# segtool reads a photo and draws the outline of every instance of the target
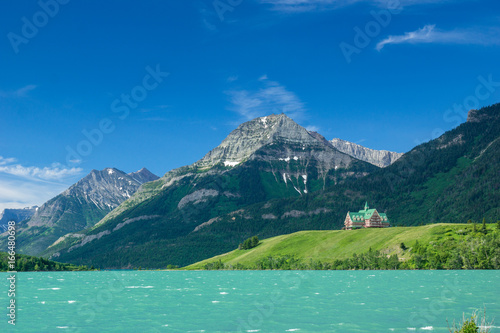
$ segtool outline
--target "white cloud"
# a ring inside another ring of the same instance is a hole
[[[231,105],[230,109],[238,113],[248,120],[258,117],[268,115],[272,113],[284,113],[296,120],[300,120],[303,117],[306,110],[303,102],[292,92],[288,90],[277,82],[268,80],[267,76],[263,76],[258,80],[263,87],[256,90],[234,90],[226,92],[230,97]]]
[[[65,178],[72,177],[81,173],[82,169],[73,167],[71,168],[64,167],[57,164],[53,164],[52,166],[48,167],[41,168],[30,166],[31,167],[26,167],[19,164],[13,165],[4,165],[0,166],[0,173],[4,173],[16,176],[27,178],[31,178],[43,180],[60,180]]]
[[[0,157],[0,166],[7,164],[13,163],[17,160],[14,158],[5,158],[1,156]]]
[[[139,111],[143,113],[153,112],[158,111],[168,112],[167,108],[168,109],[172,108],[171,107],[170,105],[158,105],[148,108],[141,108]]]
[[[141,121],[149,121],[158,122],[162,121],[160,122],[170,121],[170,119],[163,117],[148,117],[139,119]]]
[[[433,4],[440,4],[464,1],[469,1],[467,0],[399,0],[400,6],[403,7],[416,5]],[[393,0],[378,0],[374,1],[371,1],[382,7],[387,7],[388,4],[392,4],[396,3],[397,5],[397,2]]]
[[[11,180],[0,179],[0,211],[6,208],[22,208],[37,205],[39,206],[60,193],[66,189],[69,185],[61,184],[56,184],[44,182],[33,182],[22,179],[9,179]]]
[[[306,130],[310,132],[319,132],[320,130],[320,128],[318,126],[310,125],[306,127]]]
[[[26,97],[28,93],[29,92],[37,88],[37,86],[32,84],[30,84],[25,86],[14,91],[1,91],[0,89],[0,97],[9,98],[15,98]]]
[[[435,28],[435,25],[427,25],[422,28],[412,32],[407,32],[402,35],[396,36],[390,36],[378,43],[377,43],[376,48],[379,52],[385,45],[390,44],[413,43],[426,43],[430,42],[433,38],[433,32]]]
[[[76,176],[82,172],[82,169],[73,167],[69,168],[58,163],[54,163],[49,167],[45,167],[41,168],[32,166],[27,167],[20,164],[13,164],[18,160],[14,158],[5,158],[0,155],[0,173],[3,173],[15,176],[37,180],[54,181],[60,181],[67,178]]]
[[[40,205],[51,198],[65,190],[69,186],[66,182],[81,174],[82,169],[73,167],[69,168],[58,163],[54,163],[50,166],[41,168],[32,166],[24,166],[16,162],[16,158],[5,158],[0,155],[0,210],[7,208],[22,208],[27,206]]]
[[[393,44],[403,44],[407,43],[412,44],[431,43],[454,44],[490,45],[500,45],[499,28],[485,29],[454,30],[446,31],[436,29],[435,25],[425,25],[424,27],[412,32],[407,32],[402,35],[390,36],[381,41],[376,45],[376,49],[379,51],[383,49],[386,45]]]
[[[388,4],[394,5],[394,0],[260,0],[260,3],[269,5],[272,10],[291,13],[298,12],[305,12],[327,10],[335,9],[359,3],[367,3],[372,4],[378,7],[387,7]],[[437,4],[451,2],[451,0],[398,0],[401,7],[425,4]]]
[[[363,139],[358,140],[355,142],[353,143],[360,145],[362,145],[360,144],[364,142],[367,140],[363,138]]]
[[[271,5],[271,9],[284,12],[304,12],[337,8],[355,3],[362,0],[260,0],[261,3]]]

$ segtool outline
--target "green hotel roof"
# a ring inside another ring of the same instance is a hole
[[[349,212],[350,217],[353,222],[358,221],[364,221],[365,219],[369,219],[373,215],[376,210],[377,209],[369,209],[367,202],[365,205],[365,209],[361,210],[358,212]],[[382,218],[385,222],[389,222],[389,221],[386,214],[384,213],[378,213]]]

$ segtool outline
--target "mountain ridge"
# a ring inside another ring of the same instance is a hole
[[[394,163],[399,158],[405,154],[403,153],[398,153],[385,150],[376,150],[364,147],[358,144],[336,138],[329,140],[336,149],[356,158],[375,165],[379,167],[386,167]]]
[[[49,200],[37,209],[29,219],[17,224],[17,247],[19,252],[38,255],[57,239],[67,233],[81,230],[93,225],[110,211],[136,192],[139,187],[146,181],[150,179],[158,178],[144,168],[132,174],[133,177],[115,168],[106,168],[100,171],[93,169],[85,176],[60,194]]]
[[[10,221],[20,222],[29,218],[35,214],[35,213],[38,208],[38,206],[33,206],[31,207],[27,207],[18,209],[10,208],[6,208],[1,212],[0,213],[0,226],[4,226],[5,225]]]

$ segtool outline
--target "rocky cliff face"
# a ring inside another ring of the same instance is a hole
[[[134,194],[145,181],[159,179],[145,168],[129,175],[115,168],[107,168],[101,171],[93,170],[86,176],[59,195],[40,206],[29,219],[18,224],[17,243],[20,252],[33,255],[37,255],[60,237],[68,233],[78,231],[92,226],[108,213]]]
[[[333,146],[340,151],[358,159],[366,162],[370,163],[379,167],[385,167],[390,165],[393,163],[403,155],[403,153],[399,153],[382,150],[376,150],[370,149],[354,143],[335,138],[330,141]]]
[[[32,206],[34,207],[28,207],[21,209],[4,209],[0,214],[0,226],[6,225],[9,221],[21,222],[33,216],[38,208],[37,206]]]
[[[477,123],[495,119],[495,115],[490,114],[483,109],[478,110],[474,109],[471,109],[468,113],[467,118],[467,122],[472,123]]]
[[[274,115],[258,118],[241,124],[238,128],[231,132],[225,140],[217,147],[205,155],[201,160],[196,163],[200,168],[211,167],[219,163],[229,166],[235,166],[245,161],[254,153],[259,149],[266,145],[278,141],[306,145],[318,145],[318,141],[306,130],[284,114]]]

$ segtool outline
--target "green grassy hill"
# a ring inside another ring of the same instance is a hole
[[[258,246],[249,250],[235,250],[185,267],[185,269],[204,269],[207,264],[220,261],[227,266],[243,265],[247,267],[255,267],[258,261],[271,257],[292,257],[300,261],[306,262],[312,260],[330,263],[336,260],[344,260],[350,258],[355,254],[363,254],[371,250],[380,252],[385,256],[396,254],[402,260],[410,259],[416,251],[412,250],[418,240],[421,248],[431,248],[437,251],[447,251],[451,253],[456,244],[464,244],[475,240],[481,243],[485,243],[481,238],[490,237],[498,242],[500,233],[494,225],[488,223],[486,235],[481,230],[481,225],[463,224],[447,224],[441,223],[416,227],[399,227],[379,229],[364,229],[352,231],[303,231],[262,240]],[[401,247],[401,242],[410,249],[404,251]],[[499,256],[495,260],[500,261]]]

